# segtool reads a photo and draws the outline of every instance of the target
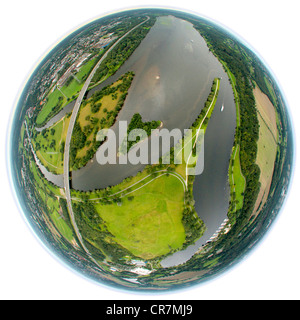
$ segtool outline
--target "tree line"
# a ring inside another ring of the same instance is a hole
[[[81,108],[85,107],[88,103],[90,106],[90,112],[85,119],[88,123],[83,128],[78,120],[80,113],[75,123],[72,135],[70,149],[70,165],[72,169],[78,169],[86,165],[89,160],[93,157],[97,150],[104,141],[97,141],[97,133],[102,129],[109,128],[114,124],[119,113],[123,106],[130,86],[134,76],[134,72],[128,72],[121,76],[117,81],[123,81],[116,86],[109,85],[94,93],[90,98],[83,101]],[[118,102],[113,110],[108,111],[106,107],[102,103],[103,96],[114,95],[116,96],[118,92]],[[85,147],[87,147],[87,149],[84,156],[79,157],[77,153]],[[101,109],[105,115],[101,117]]]
[[[147,34],[154,23],[156,19],[150,18],[149,20],[139,27],[127,35],[114,49],[109,52],[107,56],[103,62],[99,67],[96,72],[91,82],[96,83],[108,75],[113,75],[119,68],[131,55],[141,42]],[[134,26],[130,25],[130,29]]]
[[[148,137],[149,136],[151,135],[152,131],[160,126],[161,122],[159,121],[154,120],[145,122],[142,121],[142,117],[139,113],[135,113],[132,117],[130,123],[128,124],[127,135],[127,136],[122,143],[120,147],[120,151],[121,153],[125,153],[129,151],[132,146],[137,143],[142,139],[138,135],[134,141],[128,141],[128,137],[131,131],[132,133],[134,129],[139,129],[144,130]],[[127,142],[127,151],[126,149],[125,142]]]
[[[241,170],[246,180],[246,185],[244,193],[244,202],[243,207],[239,213],[239,225],[242,226],[251,216],[260,187],[259,179],[260,175],[260,167],[256,164],[257,148],[257,143],[259,136],[259,125],[254,95],[253,96],[252,67],[247,60],[245,56],[245,52],[246,48],[239,43],[236,39],[225,33],[218,27],[211,28],[205,23],[195,22],[194,26],[206,40],[211,51],[221,60],[225,62],[230,71],[236,77],[236,89],[238,94],[240,105],[240,128],[239,133],[240,155]]]

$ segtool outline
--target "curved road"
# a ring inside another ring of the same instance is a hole
[[[121,195],[120,198],[126,196],[131,193],[136,191],[144,187],[156,179],[164,175],[169,174],[175,177],[182,183],[184,191],[186,191],[186,187],[184,178],[179,174],[175,172],[167,172],[167,169],[163,170],[161,170],[153,172],[154,173],[159,173],[163,172],[163,173],[155,177],[146,183],[139,187],[126,193]],[[152,175],[152,173],[131,185],[113,194],[110,194],[106,197],[113,197],[118,194],[122,193],[126,190],[130,189],[134,186],[138,184]],[[97,198],[91,198],[88,200],[93,201],[97,201],[102,199],[105,197],[99,197]],[[71,199],[77,201],[82,201],[81,199],[72,197],[74,198]]]
[[[69,212],[71,222],[74,229],[77,237],[81,245],[85,251],[96,264],[100,267],[96,260],[91,256],[88,250],[85,246],[83,242],[82,238],[77,226],[72,208],[70,190],[69,170],[70,172],[69,164],[70,144],[73,130],[77,116],[78,112],[84,96],[93,77],[96,71],[100,65],[107,56],[110,51],[114,49],[114,47],[118,44],[131,32],[143,24],[150,19],[147,15],[147,19],[130,30],[112,45],[112,47],[106,52],[93,69],[84,84],[75,103],[70,120],[68,129],[65,143],[64,158],[64,171],[63,175],[65,194]]]

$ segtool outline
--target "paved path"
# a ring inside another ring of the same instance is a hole
[[[175,177],[182,183],[184,191],[186,191],[186,187],[184,178],[179,174],[175,172],[171,172],[166,169],[162,170],[156,171],[148,175],[140,180],[129,186],[113,194],[110,194],[106,196],[110,198],[122,193],[120,197],[121,198],[144,187],[156,179],[162,176],[167,174],[171,175]],[[160,174],[141,186],[136,188],[136,189],[126,192],[128,193],[123,193],[125,191],[129,189],[143,181],[155,173],[160,173]],[[88,200],[92,201],[97,201],[106,198],[105,196],[101,196],[103,197],[91,198]],[[77,198],[72,198],[72,200],[78,201],[82,201],[81,199]]]
[[[215,101],[216,95],[219,89],[220,83],[220,79],[217,79],[217,84],[213,98],[211,103],[207,111],[200,124],[196,134],[196,138],[192,149],[187,160],[186,165],[186,180],[185,182],[187,187],[188,177],[188,169],[189,161],[193,151],[193,149],[195,146],[201,129],[202,125],[208,114],[211,108]]]
[[[75,103],[70,120],[68,129],[65,143],[64,158],[64,171],[63,175],[64,183],[65,194],[69,212],[71,222],[74,229],[77,237],[82,247],[95,263],[99,266],[97,262],[92,258],[88,250],[85,246],[83,242],[82,238],[77,226],[72,208],[70,189],[69,173],[70,171],[69,163],[70,157],[70,146],[72,134],[77,116],[80,106],[88,88],[93,77],[96,71],[100,65],[107,56],[110,51],[114,49],[114,47],[120,43],[128,34],[150,19],[148,16],[147,19],[130,30],[112,45],[99,61],[93,69],[84,84]]]

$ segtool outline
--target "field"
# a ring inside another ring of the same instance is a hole
[[[112,94],[104,97],[97,102],[103,104],[99,111],[93,114],[91,111],[91,102],[89,102],[81,109],[77,120],[80,125],[82,129],[94,127],[92,123],[93,121],[99,123],[101,119],[106,119],[110,112],[114,111],[117,104],[118,100],[112,100]],[[76,157],[81,158],[85,156],[90,148],[96,137],[98,130],[90,130],[92,134],[88,134],[86,141],[90,141],[89,145],[86,144],[82,149],[78,150]],[[110,125],[106,126],[110,128]],[[104,109],[106,110],[104,113]],[[116,93],[119,94],[119,92]]]
[[[244,177],[242,174],[240,164],[240,160],[239,151],[240,147],[238,143],[233,149],[232,153],[233,153],[229,168],[229,178],[231,189],[232,195],[232,199],[235,203],[234,204],[234,211],[236,211],[242,208],[243,204],[243,193],[245,189],[246,182]]]
[[[66,84],[61,88],[54,87],[50,92],[46,98],[46,102],[39,113],[36,120],[36,125],[41,125],[47,121],[52,112],[53,108],[57,107],[55,111],[52,116],[57,113],[67,104],[76,98],[82,87],[83,87],[84,81],[91,70],[95,64],[96,60],[92,59],[83,65],[78,72],[74,75],[75,77],[70,81],[68,85]]]
[[[78,212],[81,216],[77,215],[82,229],[86,235],[85,238],[88,242],[102,251],[103,244],[97,246],[95,240],[99,235],[94,234],[100,230],[105,230],[109,231],[104,236],[107,244],[115,242],[136,256],[145,259],[154,259],[184,248],[193,243],[202,236],[205,230],[205,225],[199,218],[194,208],[194,202],[192,193],[193,183],[193,177],[189,177],[189,167],[193,167],[191,160],[196,141],[201,129],[205,132],[216,102],[219,90],[220,80],[215,78],[211,92],[203,109],[193,124],[190,135],[185,137],[179,146],[184,155],[184,149],[188,150],[188,159],[179,165],[158,163],[154,165],[149,165],[134,177],[127,178],[119,185],[89,192],[81,192],[72,190],[72,199],[76,208],[82,207]],[[92,208],[88,210],[90,214],[84,212],[81,201],[89,201],[99,217],[94,212]],[[82,114],[79,118],[80,126],[86,126],[85,118]],[[178,150],[171,151],[173,160]],[[88,216],[93,218],[87,227]],[[85,107],[90,109],[89,100]],[[188,146],[189,141],[193,142]],[[84,221],[81,219],[86,216]]]
[[[88,127],[94,129],[95,125],[93,123],[99,124],[101,120],[104,122],[104,120],[108,120],[110,113],[114,112],[122,92],[118,89],[115,93],[112,93],[104,96],[95,103],[101,103],[101,107],[97,112],[93,113],[91,110],[92,106],[95,104],[92,99],[88,100],[86,105],[81,107],[77,120],[83,130]],[[93,142],[96,137],[98,130],[91,130],[90,128],[91,134],[87,135],[87,141]],[[76,156],[80,158],[85,156],[89,149],[87,145],[79,151]],[[105,121],[105,127],[109,128],[113,124],[108,121]],[[118,85],[122,81],[118,81],[109,88],[112,88]]]
[[[244,193],[246,185],[246,181],[244,176],[241,170],[240,157],[240,148],[239,139],[236,135],[230,161],[228,175],[229,175],[229,179],[231,198],[231,205],[230,212],[235,212],[242,209],[244,200]],[[234,76],[227,67],[226,63],[222,62],[223,65],[229,77],[233,90],[236,108],[236,132],[240,131],[240,104],[238,95],[236,89],[236,80]]]
[[[270,187],[272,180],[273,171],[276,157],[278,135],[276,123],[276,112],[274,107],[266,95],[262,93],[257,86],[254,91],[258,113],[259,125],[260,125],[259,132],[258,148],[257,157],[257,163],[259,166],[261,171],[260,180],[261,186],[259,194],[257,200],[255,204],[254,214],[258,214],[262,206],[267,199]]]
[[[37,125],[41,125],[46,121],[49,114],[51,113],[52,109],[53,108],[59,103],[59,99],[62,99],[61,107],[58,108],[58,112],[65,104],[66,100],[62,93],[57,89],[54,89],[54,90],[50,92],[46,99],[46,103],[45,104],[42,108],[37,117],[36,122]]]
[[[60,188],[50,183],[45,179],[41,175],[34,161],[31,161],[30,168],[34,178],[34,187],[39,194],[43,203],[47,206],[47,211],[43,211],[48,227],[51,228],[52,232],[59,237],[63,236],[67,240],[71,243],[74,243],[74,235],[72,230],[70,226],[67,222],[69,218],[63,211],[58,198],[62,197]]]
[[[96,91],[88,100],[84,100],[78,113],[73,133],[71,144],[71,155],[70,157],[72,170],[77,169],[85,165],[93,156],[102,142],[96,140],[99,130],[109,128],[114,124],[119,113],[123,105],[133,78],[133,72],[128,72],[122,76],[114,83],[104,88],[100,91]]]
[[[129,196],[123,198],[121,205],[112,204],[108,205],[99,204],[95,205],[98,212],[101,217],[106,223],[108,229],[115,237],[115,241],[136,255],[144,259],[151,259],[168,253],[172,250],[180,249],[185,240],[185,233],[182,221],[184,190],[182,183],[175,177],[171,175],[165,175],[159,177],[144,187],[134,192]]]
[[[49,128],[44,131],[40,132],[36,132],[36,135],[32,142],[37,155],[42,164],[50,171],[56,174],[63,174],[63,148],[66,137],[68,125],[71,118],[65,116],[58,122]]]
[[[126,74],[126,75],[107,88],[105,96],[102,93],[96,101],[91,98],[82,104],[77,120],[85,136],[85,143],[83,147],[77,150],[76,161],[81,161],[81,167],[89,160],[90,156],[94,154],[96,150],[96,136],[100,128],[109,128],[113,124],[118,113],[123,103],[132,78],[132,74]],[[70,119],[68,115],[66,115],[59,121],[52,126],[40,132],[36,131],[32,142],[37,155],[42,164],[50,171],[56,174],[63,174],[63,153],[65,140]],[[101,105],[97,111],[91,109],[96,105],[95,104]],[[74,169],[73,165],[71,169]]]

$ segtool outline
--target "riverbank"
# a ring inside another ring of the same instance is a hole
[[[128,178],[119,185],[103,190],[87,192],[72,191],[72,201],[78,204],[88,200],[103,222],[105,226],[116,242],[137,257],[144,259],[157,259],[182,249],[193,243],[202,236],[205,230],[205,225],[199,218],[194,208],[193,191],[193,183],[194,179],[182,176],[179,172],[183,171],[187,173],[187,168],[191,166],[190,158],[197,141],[200,130],[205,131],[217,100],[220,84],[220,79],[215,79],[206,103],[199,116],[192,125],[192,136],[184,137],[180,143],[182,152],[187,146],[189,141],[191,146],[188,159],[180,165],[165,165],[161,164],[149,166],[135,177]],[[83,235],[91,233],[90,228],[95,228],[92,223],[85,223],[85,227],[80,230]],[[171,158],[174,162],[174,153],[175,147],[171,152]],[[77,217],[77,221],[83,218]]]
[[[222,61],[222,64],[225,70],[229,77],[230,82],[233,91],[236,111],[236,120],[235,137],[230,159],[228,172],[228,176],[230,188],[230,196],[231,198],[228,210],[228,218],[229,216],[234,223],[238,210],[242,210],[244,198],[244,193],[246,185],[246,180],[241,170],[240,159],[240,104],[239,99],[236,88],[236,80],[234,76],[228,68],[226,63]]]

